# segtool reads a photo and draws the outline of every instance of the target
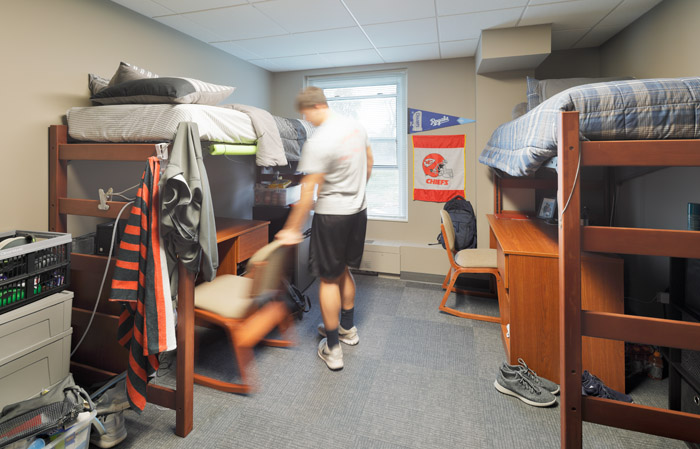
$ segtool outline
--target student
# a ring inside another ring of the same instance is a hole
[[[317,129],[304,145],[298,170],[303,173],[301,199],[293,208],[283,229],[275,237],[286,244],[298,244],[302,239],[301,228],[313,206],[314,191],[318,185],[318,198],[316,202],[311,235],[310,264],[312,272],[320,278],[320,303],[323,323],[318,326],[319,333],[324,336],[319,345],[318,354],[331,370],[343,369],[343,355],[339,342],[354,346],[360,341],[353,321],[355,293],[355,283],[348,267],[359,267],[363,253],[367,219],[365,189],[372,170],[373,158],[366,130],[355,120],[344,117],[330,110],[322,89],[310,86],[297,96],[296,107]]]

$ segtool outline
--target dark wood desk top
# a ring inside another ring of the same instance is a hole
[[[549,225],[538,219],[521,219],[499,218],[491,214],[487,216],[491,230],[500,244],[505,254],[531,255],[545,257],[558,258],[558,227],[555,225]]]
[[[269,225],[268,221],[242,219],[233,218],[215,217],[215,224],[217,232],[217,243],[221,242],[240,236],[240,235],[254,230]]]

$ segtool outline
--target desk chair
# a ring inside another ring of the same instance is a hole
[[[287,306],[280,298],[287,262],[293,248],[273,241],[255,253],[248,262],[246,275],[244,277],[227,274],[217,276],[213,281],[200,284],[195,289],[195,316],[196,324],[208,327],[212,325],[222,327],[227,333],[235,354],[239,368],[241,383],[230,383],[195,373],[193,382],[226,392],[247,394],[254,390],[252,377],[248,370],[253,361],[253,348],[259,343],[270,346],[287,347],[294,345],[290,339],[270,339],[264,338],[277,327],[285,336],[292,332],[293,320]]]
[[[475,296],[498,298],[497,293],[469,291],[455,288],[455,283],[459,275],[467,273],[487,273],[493,275],[497,283],[501,281],[497,266],[497,251],[493,249],[466,249],[459,251],[455,251],[455,233],[452,221],[447,211],[441,209],[441,230],[450,264],[450,268],[441,287],[446,290],[440,305],[439,310],[458,317],[497,323],[501,323],[500,317],[496,317],[462,312],[446,306],[447,299],[452,292]]]

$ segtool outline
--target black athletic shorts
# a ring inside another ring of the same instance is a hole
[[[342,274],[346,267],[359,268],[362,259],[366,232],[367,218],[367,213],[366,209],[355,214],[349,215],[338,215],[314,214],[312,224],[309,261],[310,270],[315,276],[330,280],[337,278]]]

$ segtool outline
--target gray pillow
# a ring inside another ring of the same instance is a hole
[[[89,88],[91,96],[96,94],[108,87],[110,80],[95,74],[90,73],[88,76],[89,82]]]
[[[187,78],[161,77],[157,78],[146,78],[123,82],[105,89],[91,97],[94,104],[101,105],[124,104],[196,104],[215,105],[233,93],[235,87],[217,85]]]
[[[625,80],[634,79],[630,77],[612,77],[590,78],[570,78],[556,79],[538,80],[531,77],[527,77],[527,89],[528,111],[532,110],[541,103],[559,93],[572,87],[587,84],[612,81]]]
[[[125,82],[139,79],[152,78],[158,78],[158,75],[143,68],[138,67],[125,62],[121,62],[117,70],[109,82],[109,87]]]

